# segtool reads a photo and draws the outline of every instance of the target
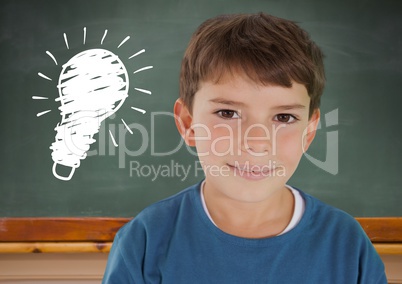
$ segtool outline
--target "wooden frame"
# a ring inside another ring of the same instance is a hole
[[[109,252],[112,243],[115,235],[119,228],[132,218],[87,218],[0,218],[0,253],[38,253],[57,252],[65,253],[88,252]],[[393,254],[402,255],[402,217],[394,218],[356,218],[369,237],[380,254]]]

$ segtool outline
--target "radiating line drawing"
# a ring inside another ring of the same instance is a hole
[[[45,97],[37,96],[32,96],[32,99],[37,100],[46,100],[49,98]]]
[[[53,161],[52,173],[58,179],[67,181],[71,179],[75,171],[80,165],[81,160],[85,159],[91,144],[97,141],[92,137],[99,132],[101,122],[119,110],[128,96],[129,88],[129,75],[125,66],[121,59],[111,51],[101,48],[95,48],[82,51],[71,58],[63,65],[58,80],[57,88],[59,95],[54,101],[61,103],[60,109],[61,121],[55,128],[56,133],[55,140],[50,147]],[[54,81],[50,77],[38,71],[38,76],[49,81]],[[118,143],[109,129],[109,134],[113,145],[117,147]],[[70,50],[67,34],[62,33],[66,47]],[[117,47],[118,49],[129,40],[131,36],[126,36]],[[132,74],[154,68],[152,66],[146,66],[137,70]],[[45,52],[58,66],[56,58],[50,51]],[[83,27],[83,44],[86,44],[87,28]],[[151,91],[138,88],[133,89],[150,95]],[[49,98],[41,96],[31,96],[35,100],[44,100]],[[38,113],[37,117],[43,116],[52,110],[46,110]],[[128,132],[134,134],[125,121],[121,119]],[[106,28],[100,43],[102,46],[108,31]],[[136,107],[130,108],[144,114],[146,110]],[[129,59],[143,53],[145,48],[132,55]]]
[[[145,49],[143,49],[138,52],[129,57],[129,59],[133,59],[131,58],[135,57],[140,54],[145,52]]]
[[[133,134],[133,132],[122,118],[121,120],[123,123],[125,127],[130,134]]]
[[[130,39],[130,36],[127,36],[118,46],[117,48],[119,48],[126,42]]]
[[[131,107],[132,109],[142,113],[144,114],[147,112],[143,109],[138,108],[134,107]]]
[[[101,45],[102,45],[107,34],[108,30],[105,30],[104,34],[101,40]]]
[[[41,112],[37,114],[37,117],[39,117],[45,114],[50,112],[52,110],[48,110]]]
[[[141,68],[133,72],[133,74],[135,74],[142,71],[146,70],[151,69],[154,67],[152,66],[148,66]]]
[[[83,43],[85,46],[86,40],[86,27],[84,27],[83,30],[84,33],[83,38]]]
[[[69,49],[69,46],[66,33],[63,34],[65,42],[67,49]]]
[[[58,65],[57,61],[53,55],[54,54],[52,54],[48,51],[46,51],[46,55],[47,53],[52,59],[55,63],[57,65]]]
[[[45,75],[40,72],[38,72],[38,75],[41,77],[50,81],[52,81],[52,79]]]
[[[140,92],[145,93],[151,95],[152,94],[151,91],[143,89],[137,88],[133,88],[136,90]]]
[[[113,145],[116,147],[119,145],[117,144],[115,139],[110,129],[109,132]]]

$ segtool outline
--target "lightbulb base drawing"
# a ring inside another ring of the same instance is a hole
[[[67,181],[71,179],[74,174],[76,167],[69,167],[70,172],[69,173],[68,175],[60,175],[58,172],[57,168],[58,168],[60,164],[54,162],[52,169],[53,175],[57,178],[61,180]]]

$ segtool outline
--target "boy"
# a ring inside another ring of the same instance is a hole
[[[205,180],[169,198],[148,207],[120,230],[115,238],[104,277],[104,283],[318,283],[386,283],[383,264],[366,235],[354,218],[286,184],[296,169],[302,155],[312,142],[320,115],[319,104],[325,81],[322,53],[305,31],[290,21],[260,13],[248,15],[229,15],[216,17],[203,23],[193,35],[183,59],[180,81],[180,97],[174,107],[178,130],[187,144],[195,147],[205,174]]]

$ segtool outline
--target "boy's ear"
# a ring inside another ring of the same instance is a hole
[[[195,146],[194,131],[191,126],[192,124],[192,115],[191,115],[189,110],[185,105],[181,99],[179,99],[181,98],[177,99],[174,105],[174,111],[175,123],[178,130],[180,134],[188,146]]]
[[[320,111],[319,109],[315,109],[310,119],[309,120],[308,125],[303,135],[303,151],[306,152],[309,147],[314,139],[316,132],[320,119]]]

